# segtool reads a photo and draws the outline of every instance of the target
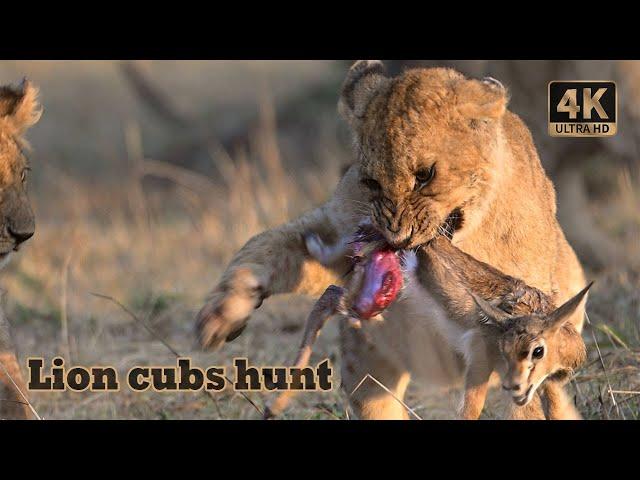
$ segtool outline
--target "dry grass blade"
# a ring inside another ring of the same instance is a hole
[[[140,168],[142,176],[154,176],[170,180],[179,185],[202,194],[206,194],[210,195],[217,192],[215,184],[207,177],[188,169],[161,161],[149,159],[145,159],[140,162]]]
[[[610,382],[608,374],[596,336],[592,324],[586,311],[585,312],[585,317],[589,325],[592,327],[591,332],[597,351],[607,384],[609,394],[612,400],[613,405],[617,412],[619,417],[625,420],[626,419],[618,404],[616,400],[615,395]]]
[[[391,390],[374,377],[369,374],[366,374],[350,394],[350,397],[354,395],[355,393],[367,379],[371,379],[373,381],[388,393],[399,403],[410,413],[418,420],[422,420],[422,418],[410,407],[402,400],[395,395]]]
[[[71,353],[68,320],[68,313],[67,309],[68,305],[68,281],[70,265],[73,257],[74,247],[72,243],[65,257],[61,274],[61,295],[60,304],[61,311],[60,316],[61,332],[64,355],[70,363],[73,363]]]
[[[137,322],[141,324],[147,331],[159,341],[172,353],[177,357],[182,356],[149,326],[146,322],[142,321],[139,317],[118,300],[110,296],[93,292],[91,292],[91,295],[104,299],[111,301],[117,305],[126,313]]]
[[[335,420],[341,420],[331,409],[323,405],[316,405],[315,408],[320,411],[331,417]]]
[[[612,390],[612,393],[619,394],[638,395],[640,395],[640,391],[619,390],[618,390]]]
[[[0,360],[0,366],[7,377],[12,383],[17,392],[18,392],[30,409],[31,411],[38,420],[42,420],[42,419],[33,406],[14,380],[7,369]]]
[[[145,322],[118,300],[110,296],[102,294],[91,292],[92,295],[112,302],[117,305],[134,320],[141,325],[155,338],[159,341],[177,358],[184,358],[181,354],[169,344]],[[220,418],[224,418],[219,406],[218,399],[209,391],[205,389],[201,390],[201,392],[214,402],[214,405]],[[264,412],[243,392],[238,392],[262,417]],[[234,384],[228,377],[224,376],[226,382],[230,384]]]
[[[27,403],[22,401],[9,399],[1,398],[0,397],[0,402],[11,403],[19,404],[20,405],[28,405]]]
[[[143,161],[144,155],[141,130],[138,122],[130,121],[125,126],[124,132],[127,155],[130,164],[131,174],[129,181],[129,203],[136,221],[143,232],[149,227],[149,214],[142,184],[141,162]]]
[[[621,346],[626,350],[629,351],[631,350],[625,341],[609,326],[605,324],[599,324],[593,326],[607,335],[611,340],[613,344],[614,340],[617,343]]]

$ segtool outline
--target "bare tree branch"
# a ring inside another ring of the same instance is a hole
[[[148,107],[157,115],[165,121],[176,127],[185,128],[189,127],[191,122],[178,111],[167,96],[151,82],[135,62],[121,62],[120,68],[125,78],[144,105]]]

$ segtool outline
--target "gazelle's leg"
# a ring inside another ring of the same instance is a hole
[[[302,341],[294,366],[298,368],[303,368],[307,366],[312,353],[313,346],[327,320],[334,315],[342,311],[342,305],[345,295],[344,289],[334,285],[330,285],[315,304],[306,322]],[[284,410],[295,393],[294,391],[288,390],[279,395],[271,406],[266,409],[264,416],[266,418],[271,418],[279,414]]]

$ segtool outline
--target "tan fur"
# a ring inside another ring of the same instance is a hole
[[[0,86],[0,129],[4,132],[12,135],[18,138],[29,128],[38,122],[42,114],[42,110],[38,102],[38,98],[39,90],[25,79],[18,87],[8,86]]]
[[[294,221],[255,236],[236,254],[210,299],[198,315],[198,330],[202,346],[219,347],[231,335],[243,327],[264,296],[291,291],[320,295],[330,283],[336,283],[346,266],[340,263],[327,270],[310,257],[303,238],[306,231],[316,231],[328,244],[354,232],[360,220],[370,216],[391,244],[411,248],[432,239],[448,215],[461,208],[464,222],[452,241],[459,249],[552,296],[560,304],[585,285],[582,270],[555,217],[555,192],[541,165],[529,132],[517,115],[503,109],[508,95],[498,85],[467,79],[455,71],[443,69],[410,70],[395,79],[386,78],[376,62],[357,63],[346,79],[339,108],[353,131],[355,152],[359,160],[346,172],[329,202]],[[385,314],[386,322],[358,330],[344,329],[342,337],[344,390],[351,392],[367,373],[384,383],[401,399],[409,376],[429,386],[449,386],[461,379],[463,362],[432,327],[440,313],[434,300],[416,293],[406,301],[394,303]],[[405,417],[395,398],[368,381],[350,398],[362,418]],[[430,184],[416,192],[416,172],[435,165],[436,173]],[[577,330],[581,330],[584,311],[580,307],[571,319]],[[372,180],[381,186],[375,192]]]
[[[23,151],[28,147],[22,136],[29,127],[36,123],[42,113],[37,101],[38,89],[25,80],[19,87],[0,86],[0,219],[0,254],[3,262],[24,241],[34,234],[34,218],[26,192],[26,176],[29,166]],[[0,361],[5,369],[0,368],[0,418],[31,418],[31,412],[13,383],[26,395],[26,390],[9,331],[9,324],[0,308]]]
[[[31,418],[31,411],[24,401],[23,397],[16,389],[16,385],[25,396],[27,393],[25,383],[23,379],[18,360],[11,339],[9,325],[0,307],[0,363],[2,366],[0,368],[0,420],[5,419],[27,419]]]

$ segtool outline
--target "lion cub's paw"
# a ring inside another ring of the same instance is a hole
[[[268,295],[263,286],[265,284],[256,270],[250,266],[243,266],[235,269],[229,275],[214,291],[207,302],[197,315],[196,329],[200,345],[207,349],[216,349],[221,347],[225,342],[234,340],[242,333],[252,312],[261,306],[262,302]]]

